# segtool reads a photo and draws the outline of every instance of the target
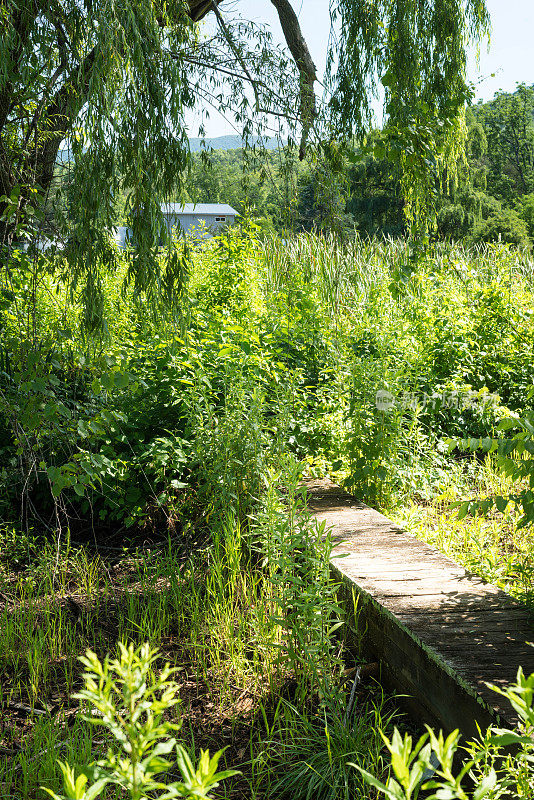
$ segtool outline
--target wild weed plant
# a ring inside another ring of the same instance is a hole
[[[195,685],[209,687],[210,704],[229,709],[243,694],[249,699],[252,760],[263,747],[255,732],[263,727],[260,715],[252,725],[252,716],[259,703],[266,707],[287,690],[299,715],[294,720],[295,735],[302,738],[306,726],[312,724],[317,735],[316,748],[326,753],[329,745],[322,718],[336,731],[346,704],[346,690],[341,685],[340,642],[335,636],[341,612],[329,574],[330,540],[311,524],[298,488],[302,466],[289,457],[276,473],[266,476],[263,498],[254,520],[245,526],[229,505],[225,516],[212,514],[212,538],[199,552],[185,553],[171,541],[144,552],[120,554],[113,570],[100,555],[89,558],[84,550],[70,544],[59,552],[58,581],[52,581],[40,564],[53,563],[53,554],[36,564],[33,583],[20,581],[21,593],[2,610],[3,702],[23,702],[36,717],[32,739],[26,742],[16,770],[8,762],[0,766],[0,785],[7,791],[31,798],[40,783],[59,796],[59,775],[55,760],[60,754],[67,787],[63,794],[91,792],[91,784],[77,778],[108,743],[107,735],[97,736],[76,712],[73,730],[67,724],[81,679],[76,659],[88,646],[102,654],[99,667],[91,656],[92,670],[98,672],[110,664],[104,683],[108,690],[123,655],[129,670],[140,655],[139,647],[147,640],[173,658],[180,675],[188,674]],[[126,640],[133,644],[117,661],[105,661],[104,656]],[[250,767],[254,791],[261,791],[265,778],[261,770]],[[112,769],[107,756],[98,755],[97,762],[109,779]],[[35,771],[34,761],[45,748],[48,754]],[[79,757],[72,747],[81,736]],[[282,767],[272,762],[271,777]],[[356,725],[365,728],[363,717]],[[154,679],[159,674],[153,662]]]
[[[390,754],[392,774],[385,784],[359,764],[351,765],[362,775],[367,783],[390,800],[416,800],[420,795],[427,800],[496,800],[503,797],[525,798],[532,797],[534,789],[534,742],[532,736],[534,725],[534,674],[527,677],[519,667],[515,684],[504,687],[490,686],[493,690],[505,698],[518,716],[519,724],[515,730],[490,727],[478,739],[460,747],[460,736],[457,730],[445,737],[441,731],[437,734],[427,726],[427,731],[415,744],[409,734],[402,736],[396,728],[390,740],[382,731],[382,738]],[[457,763],[460,758],[462,763],[459,769]]]
[[[211,790],[216,788],[221,781],[236,774],[234,770],[217,771],[222,750],[210,758],[208,751],[202,752],[196,769],[186,750],[172,734],[180,730],[181,721],[171,722],[162,716],[176,707],[180,701],[178,696],[179,686],[173,681],[173,671],[168,664],[155,676],[153,667],[160,654],[147,643],[136,649],[119,642],[119,657],[115,659],[106,658],[102,663],[90,649],[80,660],[86,669],[83,689],[74,696],[88,704],[91,713],[84,720],[109,731],[120,750],[118,754],[110,745],[105,756],[89,764],[77,776],[75,769],[67,763],[60,761],[65,796],[44,787],[54,800],[93,800],[102,795],[108,786],[116,786],[132,800],[146,800],[151,797],[166,800],[177,797],[202,800],[209,800]],[[174,750],[174,761],[181,774],[181,781],[164,782],[163,777],[174,764],[168,757]]]
[[[337,599],[337,588],[331,577],[329,562],[332,545],[330,531],[312,521],[306,509],[305,490],[298,487],[302,467],[293,459],[288,459],[284,473],[268,473],[266,477],[267,486],[262,506],[251,534],[253,545],[258,551],[269,578],[275,610],[275,620],[281,627],[283,639],[280,655],[287,668],[296,676],[300,695],[295,699],[300,703],[305,702],[313,693],[318,692],[320,700],[332,710],[332,705],[337,696],[342,663],[335,651],[336,644],[333,635],[342,624],[342,609]],[[284,494],[279,493],[282,486]]]
[[[298,800],[350,800],[372,796],[361,775],[351,767],[350,762],[354,761],[374,775],[383,775],[387,768],[383,755],[383,742],[378,729],[389,730],[392,712],[386,708],[383,695],[378,694],[376,698],[348,716],[340,716],[324,709],[316,714],[306,713],[287,700],[281,699],[271,720],[263,710],[265,729],[254,764],[259,783],[265,786],[267,798],[294,798]]]
[[[404,242],[348,241],[302,233],[283,242],[275,237],[260,237],[258,231],[235,228],[190,253],[190,279],[180,320],[144,301],[119,295],[120,275],[107,277],[108,330],[79,333],[80,310],[61,289],[61,263],[39,261],[41,273],[34,294],[18,298],[12,312],[3,307],[0,345],[6,366],[0,381],[1,424],[6,431],[0,496],[6,519],[13,518],[13,504],[23,496],[23,523],[37,514],[55,527],[51,489],[63,520],[73,513],[93,516],[99,524],[132,525],[151,517],[176,518],[184,496],[210,478],[209,462],[219,450],[207,440],[219,427],[256,417],[259,432],[245,431],[239,439],[291,450],[301,459],[310,458],[319,470],[334,470],[356,493],[380,505],[413,497],[419,487],[425,500],[435,494],[450,463],[441,445],[449,437],[487,438],[507,412],[522,414],[529,409],[528,391],[534,379],[532,368],[531,273],[523,255],[501,245],[468,251],[457,245],[437,245],[397,296],[390,293],[391,278],[409,256]],[[500,397],[496,404],[449,402],[451,397],[481,396],[483,392]],[[376,393],[391,392],[394,403],[388,410],[376,406]],[[21,278],[33,266],[20,262]],[[216,467],[227,472],[232,457]],[[437,395],[446,400],[427,402]]]
[[[369,501],[389,508],[415,501],[418,505],[462,499],[477,490],[478,464],[489,440],[522,471],[528,460],[531,431],[520,430],[509,453],[501,420],[528,419],[533,371],[532,264],[505,245],[468,251],[457,245],[436,246],[398,291],[391,288],[410,256],[404,241],[350,240],[305,234],[282,240],[237,228],[191,252],[190,279],[180,313],[171,313],[145,299],[119,295],[120,275],[106,275],[107,329],[84,329],[81,309],[61,284],[61,259],[19,260],[15,283],[22,291],[0,308],[0,511],[4,520],[2,637],[3,700],[18,698],[34,709],[49,695],[58,716],[81,681],[75,658],[89,646],[102,657],[120,641],[151,642],[166,652],[182,652],[184,667],[224,707],[243,693],[270,708],[263,694],[278,696],[291,675],[295,683],[277,740],[286,742],[292,777],[312,792],[349,792],[341,755],[363,737],[374,754],[375,738],[356,718],[353,745],[345,741],[341,722],[347,693],[339,690],[340,656],[334,641],[341,614],[328,573],[329,534],[311,527],[296,487],[303,470],[332,476]],[[115,563],[88,556],[71,540],[128,535],[145,539],[163,531],[155,546],[124,554]],[[30,761],[38,752],[38,738],[24,750],[22,772],[0,772],[3,791],[36,792]],[[446,451],[451,438],[477,441],[473,460]],[[298,758],[294,742],[314,741],[319,762]],[[41,782],[58,789],[47,755]],[[496,563],[507,532],[495,531],[492,552]],[[54,728],[40,716],[33,729],[44,736]],[[318,762],[325,764],[326,784],[314,784]],[[54,730],[58,745],[69,753],[69,737]],[[380,392],[392,397],[389,406],[376,402]],[[525,484],[531,473],[509,473]],[[466,551],[476,547],[463,528]],[[94,740],[83,732],[85,754]],[[531,542],[525,527],[524,553]]]
[[[294,685],[290,697],[282,696],[273,713],[262,703],[258,720],[262,723],[253,761],[255,779],[265,792],[267,798],[287,797],[326,800],[367,796],[364,782],[346,766],[349,759],[355,758],[380,774],[383,769],[381,756],[382,744],[377,732],[377,725],[388,726],[390,712],[385,707],[384,696],[363,703],[356,710],[343,682],[342,635],[344,612],[330,570],[331,536],[324,526],[312,521],[306,507],[306,493],[299,484],[302,466],[289,458],[282,473],[270,473],[267,477],[263,504],[250,533],[250,543],[268,576],[273,606],[273,619],[280,631],[278,666],[293,677]]]

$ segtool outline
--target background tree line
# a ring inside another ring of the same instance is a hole
[[[350,147],[338,155],[338,170],[331,167],[331,160],[317,159],[312,152],[301,162],[287,146],[277,150],[220,149],[193,154],[191,167],[181,199],[185,202],[227,202],[242,214],[251,212],[268,226],[281,231],[289,226],[303,230],[340,228],[366,235],[405,235],[405,219],[399,171],[384,154],[384,132],[376,129],[368,136],[366,145]],[[521,84],[513,94],[498,93],[492,101],[471,106],[466,113],[467,139],[466,155],[459,165],[457,181],[444,179],[444,191],[439,201],[438,236],[444,239],[461,239],[472,243],[497,240],[528,247],[534,243],[534,87]]]

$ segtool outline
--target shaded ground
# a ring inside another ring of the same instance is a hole
[[[263,601],[261,587],[246,582],[234,586],[235,578],[227,564],[219,586],[215,576],[219,568],[202,538],[193,541],[145,541],[129,549],[109,540],[86,546],[34,549],[27,560],[3,558],[0,590],[0,796],[38,797],[40,784],[59,790],[57,758],[81,765],[103,753],[108,745],[105,732],[82,721],[77,700],[72,695],[83,685],[78,657],[90,646],[100,657],[115,651],[117,640],[151,641],[159,647],[164,660],[176,667],[181,699],[182,739],[191,751],[227,749],[222,761],[229,767],[242,769],[242,776],[232,779],[217,796],[239,799],[264,796],[261,787],[251,788],[252,760],[262,748],[266,721],[270,721],[281,696],[292,701],[297,682],[267,651],[258,622],[258,608]],[[369,675],[355,691],[355,715],[381,695],[381,689]],[[344,685],[348,699],[353,684],[354,662],[350,656]],[[310,698],[310,712],[313,716],[314,698]]]

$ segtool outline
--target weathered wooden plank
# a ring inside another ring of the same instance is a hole
[[[427,579],[414,577],[396,580],[391,576],[387,575],[383,579],[361,576],[359,570],[355,569],[346,572],[342,569],[340,570],[361,583],[362,588],[376,596],[388,597],[399,594],[436,595],[436,587],[439,585],[440,589],[437,593],[443,603],[452,602],[459,598],[468,599],[466,592],[459,587],[457,581],[444,575],[441,580],[432,576]],[[480,581],[473,581],[473,589],[478,588],[482,591],[486,591],[486,585]]]
[[[530,627],[532,623],[532,614],[526,610],[513,607],[487,607],[482,604],[478,607],[476,617],[469,615],[469,606],[465,610],[458,606],[446,610],[421,607],[419,610],[412,608],[409,613],[405,614],[397,608],[395,614],[401,621],[405,619],[411,621],[412,625],[425,624],[429,621],[434,625],[438,616],[440,624],[445,622],[453,627],[458,626],[463,626],[469,629],[479,626],[486,630],[493,626],[499,629],[504,626],[519,630]]]
[[[437,620],[427,618],[423,619],[401,615],[396,615],[399,620],[405,624],[408,623],[411,630],[418,635],[426,633],[431,636],[435,634],[436,630],[440,631],[443,625],[447,625],[448,640],[447,645],[454,642],[457,638],[463,643],[466,636],[470,636],[473,643],[478,642],[481,638],[485,641],[489,638],[492,643],[506,639],[524,641],[525,632],[530,631],[530,635],[534,637],[534,632],[531,628],[529,619],[524,617],[517,617],[513,620],[504,619],[496,620],[485,616],[483,621],[463,618]]]
[[[418,614],[426,612],[444,616],[455,613],[471,614],[476,617],[480,614],[507,611],[517,611],[518,607],[507,595],[503,601],[499,594],[492,595],[487,593],[479,596],[468,593],[452,595],[445,597],[441,594],[434,593],[425,595],[402,595],[396,594],[383,596],[383,602],[385,606],[400,614]],[[524,608],[520,608],[524,613]]]
[[[335,544],[331,562],[332,568],[339,577],[350,610],[354,588],[359,596],[355,636],[372,657],[382,662],[384,679],[400,691],[411,695],[413,704],[422,718],[450,730],[457,727],[467,736],[476,735],[476,721],[483,727],[498,718],[512,724],[516,721],[514,714],[485,683],[489,682],[502,686],[512,681],[520,664],[527,674],[534,671],[534,649],[526,643],[534,639],[534,628],[530,612],[498,588],[473,575],[435,549],[411,536],[378,512],[366,506],[326,480],[308,483],[309,511],[331,531]]]

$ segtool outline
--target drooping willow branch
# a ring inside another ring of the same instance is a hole
[[[173,282],[164,278],[156,255],[163,228],[161,203],[182,186],[190,162],[185,113],[198,107],[197,98],[211,91],[211,102],[221,111],[230,113],[246,135],[260,131],[270,115],[285,117],[292,137],[299,135],[301,158],[313,126],[319,129],[323,114],[315,96],[316,70],[291,0],[271,0],[279,18],[289,56],[259,26],[223,17],[219,0],[33,0],[0,0],[0,199],[0,228],[0,260],[9,257],[9,245],[31,195],[44,212],[62,143],[67,141],[74,158],[68,199],[56,202],[59,218],[69,230],[68,274],[75,291],[84,293],[98,316],[102,303],[101,273],[114,264],[108,232],[116,220],[117,198],[125,195],[137,245],[128,275],[137,292],[153,292]],[[381,82],[385,96],[387,122],[384,134],[388,156],[399,162],[407,212],[414,224],[423,229],[435,204],[439,176],[457,159],[462,143],[462,111],[469,92],[465,75],[467,42],[481,37],[488,23],[484,0],[331,0],[338,45],[329,54],[329,131],[333,139],[350,138],[366,129],[371,93]],[[205,41],[194,25],[211,12],[218,18],[218,32]],[[256,103],[251,102],[246,86],[252,86]],[[16,207],[18,216],[3,214]]]
[[[211,0],[211,7],[217,19],[218,24],[229,47],[234,54],[254,92],[257,110],[259,109],[260,103],[256,83],[253,79],[249,71],[246,63],[241,53],[239,48],[234,41],[227,27],[215,1],[216,0]]]
[[[256,101],[257,103],[256,110],[262,114],[280,117],[291,121],[297,123],[301,122],[301,116],[297,113],[290,111],[289,107],[283,111],[278,111],[273,108],[268,108],[262,105],[258,93],[258,89],[264,90],[281,108],[285,105],[289,106],[287,97],[283,97],[275,91],[273,87],[256,77],[252,77],[248,69],[246,74],[241,74],[234,70],[231,70],[217,63],[210,63],[190,56],[177,53],[168,53],[174,58],[180,59],[191,64],[210,71],[214,71],[238,80],[244,84],[248,83],[252,85],[255,90]]]

